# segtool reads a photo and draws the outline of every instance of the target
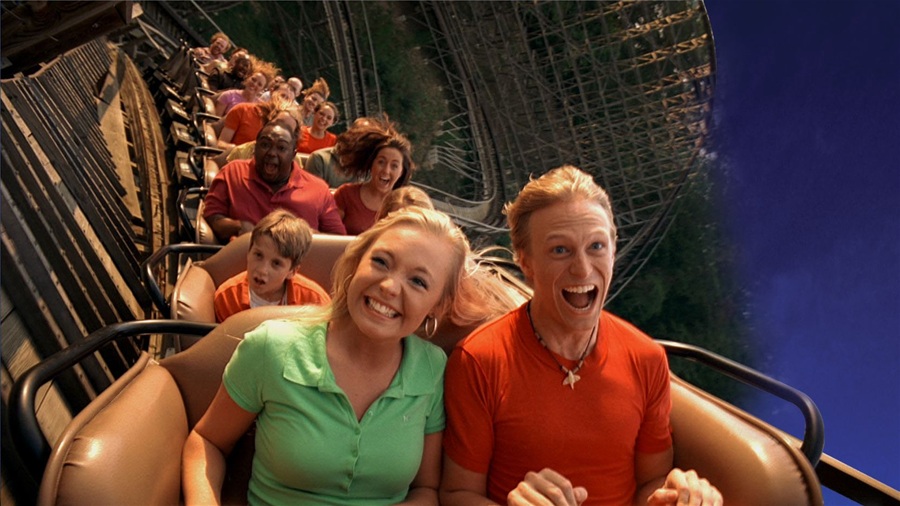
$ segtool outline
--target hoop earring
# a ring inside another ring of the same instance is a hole
[[[430,339],[435,335],[438,326],[436,317],[426,317],[424,325],[424,329],[426,337]],[[429,322],[433,325],[429,331]]]

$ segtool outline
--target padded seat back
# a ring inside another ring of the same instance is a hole
[[[782,431],[723,401],[673,376],[671,382],[672,411],[671,418],[674,442],[675,466],[684,469],[694,469],[718,488],[729,506],[795,506],[823,504],[821,488],[814,470],[806,457],[799,451],[797,441]]]
[[[219,243],[212,228],[204,217],[205,200],[201,198],[197,208],[195,228],[195,234],[194,241],[199,244],[208,244],[215,245]]]
[[[155,363],[144,353],[138,362],[93,401],[71,421],[54,447],[41,482],[37,505],[68,504],[179,504],[181,495],[181,450],[188,433],[206,410],[220,385],[225,366],[245,333],[267,319],[289,317],[297,309],[283,306],[257,308],[242,312],[220,325],[190,349]],[[223,504],[247,504],[246,494],[253,454],[252,435],[247,435],[229,456],[226,484],[223,488]]]
[[[109,387],[70,422],[55,446],[47,464],[39,492],[37,505],[66,504],[177,504],[180,496],[181,470],[181,448],[188,433],[187,420],[178,387],[167,372],[143,354],[136,365]]]
[[[249,249],[250,235],[246,234],[233,241],[205,260],[196,262],[188,262],[183,268],[171,295],[171,313],[172,319],[211,323],[215,323],[214,297],[217,287],[231,277],[246,269],[246,256]]]
[[[206,156],[203,163],[204,173],[204,178],[203,185],[207,187],[211,185],[213,181],[220,171],[220,165],[213,156]]]
[[[214,296],[217,288],[230,278],[246,270],[246,258],[250,243],[251,234],[242,234],[206,260],[186,264],[174,287],[171,297],[171,313],[173,319],[201,322],[215,323]],[[343,236],[323,234],[313,234],[310,250],[301,262],[300,273],[316,282],[330,293],[332,284],[331,273],[334,264],[355,236]],[[180,347],[185,349],[191,346],[198,338],[194,336],[181,336]]]
[[[218,134],[216,131],[212,121],[202,121],[199,126],[201,131],[200,133],[203,140],[202,144],[206,146],[215,147],[218,145]]]
[[[346,248],[357,237],[350,235],[346,236],[314,233],[309,251],[301,263],[299,273],[319,284],[330,294],[333,286],[332,272],[334,265]]]

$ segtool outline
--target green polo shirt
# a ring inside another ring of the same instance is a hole
[[[253,470],[249,488],[250,504],[289,504],[357,505],[394,504],[404,499],[421,463],[425,435],[442,431],[445,424],[443,404],[443,375],[446,359],[441,349],[414,336],[404,337],[404,351],[399,371],[388,388],[370,407],[359,422],[347,397],[337,385],[327,360],[325,346],[326,324],[307,327],[288,321],[268,321],[246,335],[225,370],[223,382],[232,399],[245,410],[258,413]]]

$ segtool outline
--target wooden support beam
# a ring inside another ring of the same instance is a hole
[[[2,59],[2,72],[4,79],[18,72],[30,72],[42,62],[46,62],[65,52],[130,23],[139,10],[134,8],[134,1],[78,1],[28,2],[6,11],[2,15],[3,30],[0,34],[0,44],[3,48]]]

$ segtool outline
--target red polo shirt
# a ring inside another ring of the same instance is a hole
[[[221,214],[233,219],[255,223],[274,210],[282,208],[305,220],[314,231],[344,235],[346,232],[333,197],[325,181],[302,170],[297,163],[293,162],[291,175],[287,183],[275,192],[259,177],[255,169],[255,159],[249,160],[235,160],[225,165],[212,182],[205,200],[204,218],[208,220],[212,215]]]

